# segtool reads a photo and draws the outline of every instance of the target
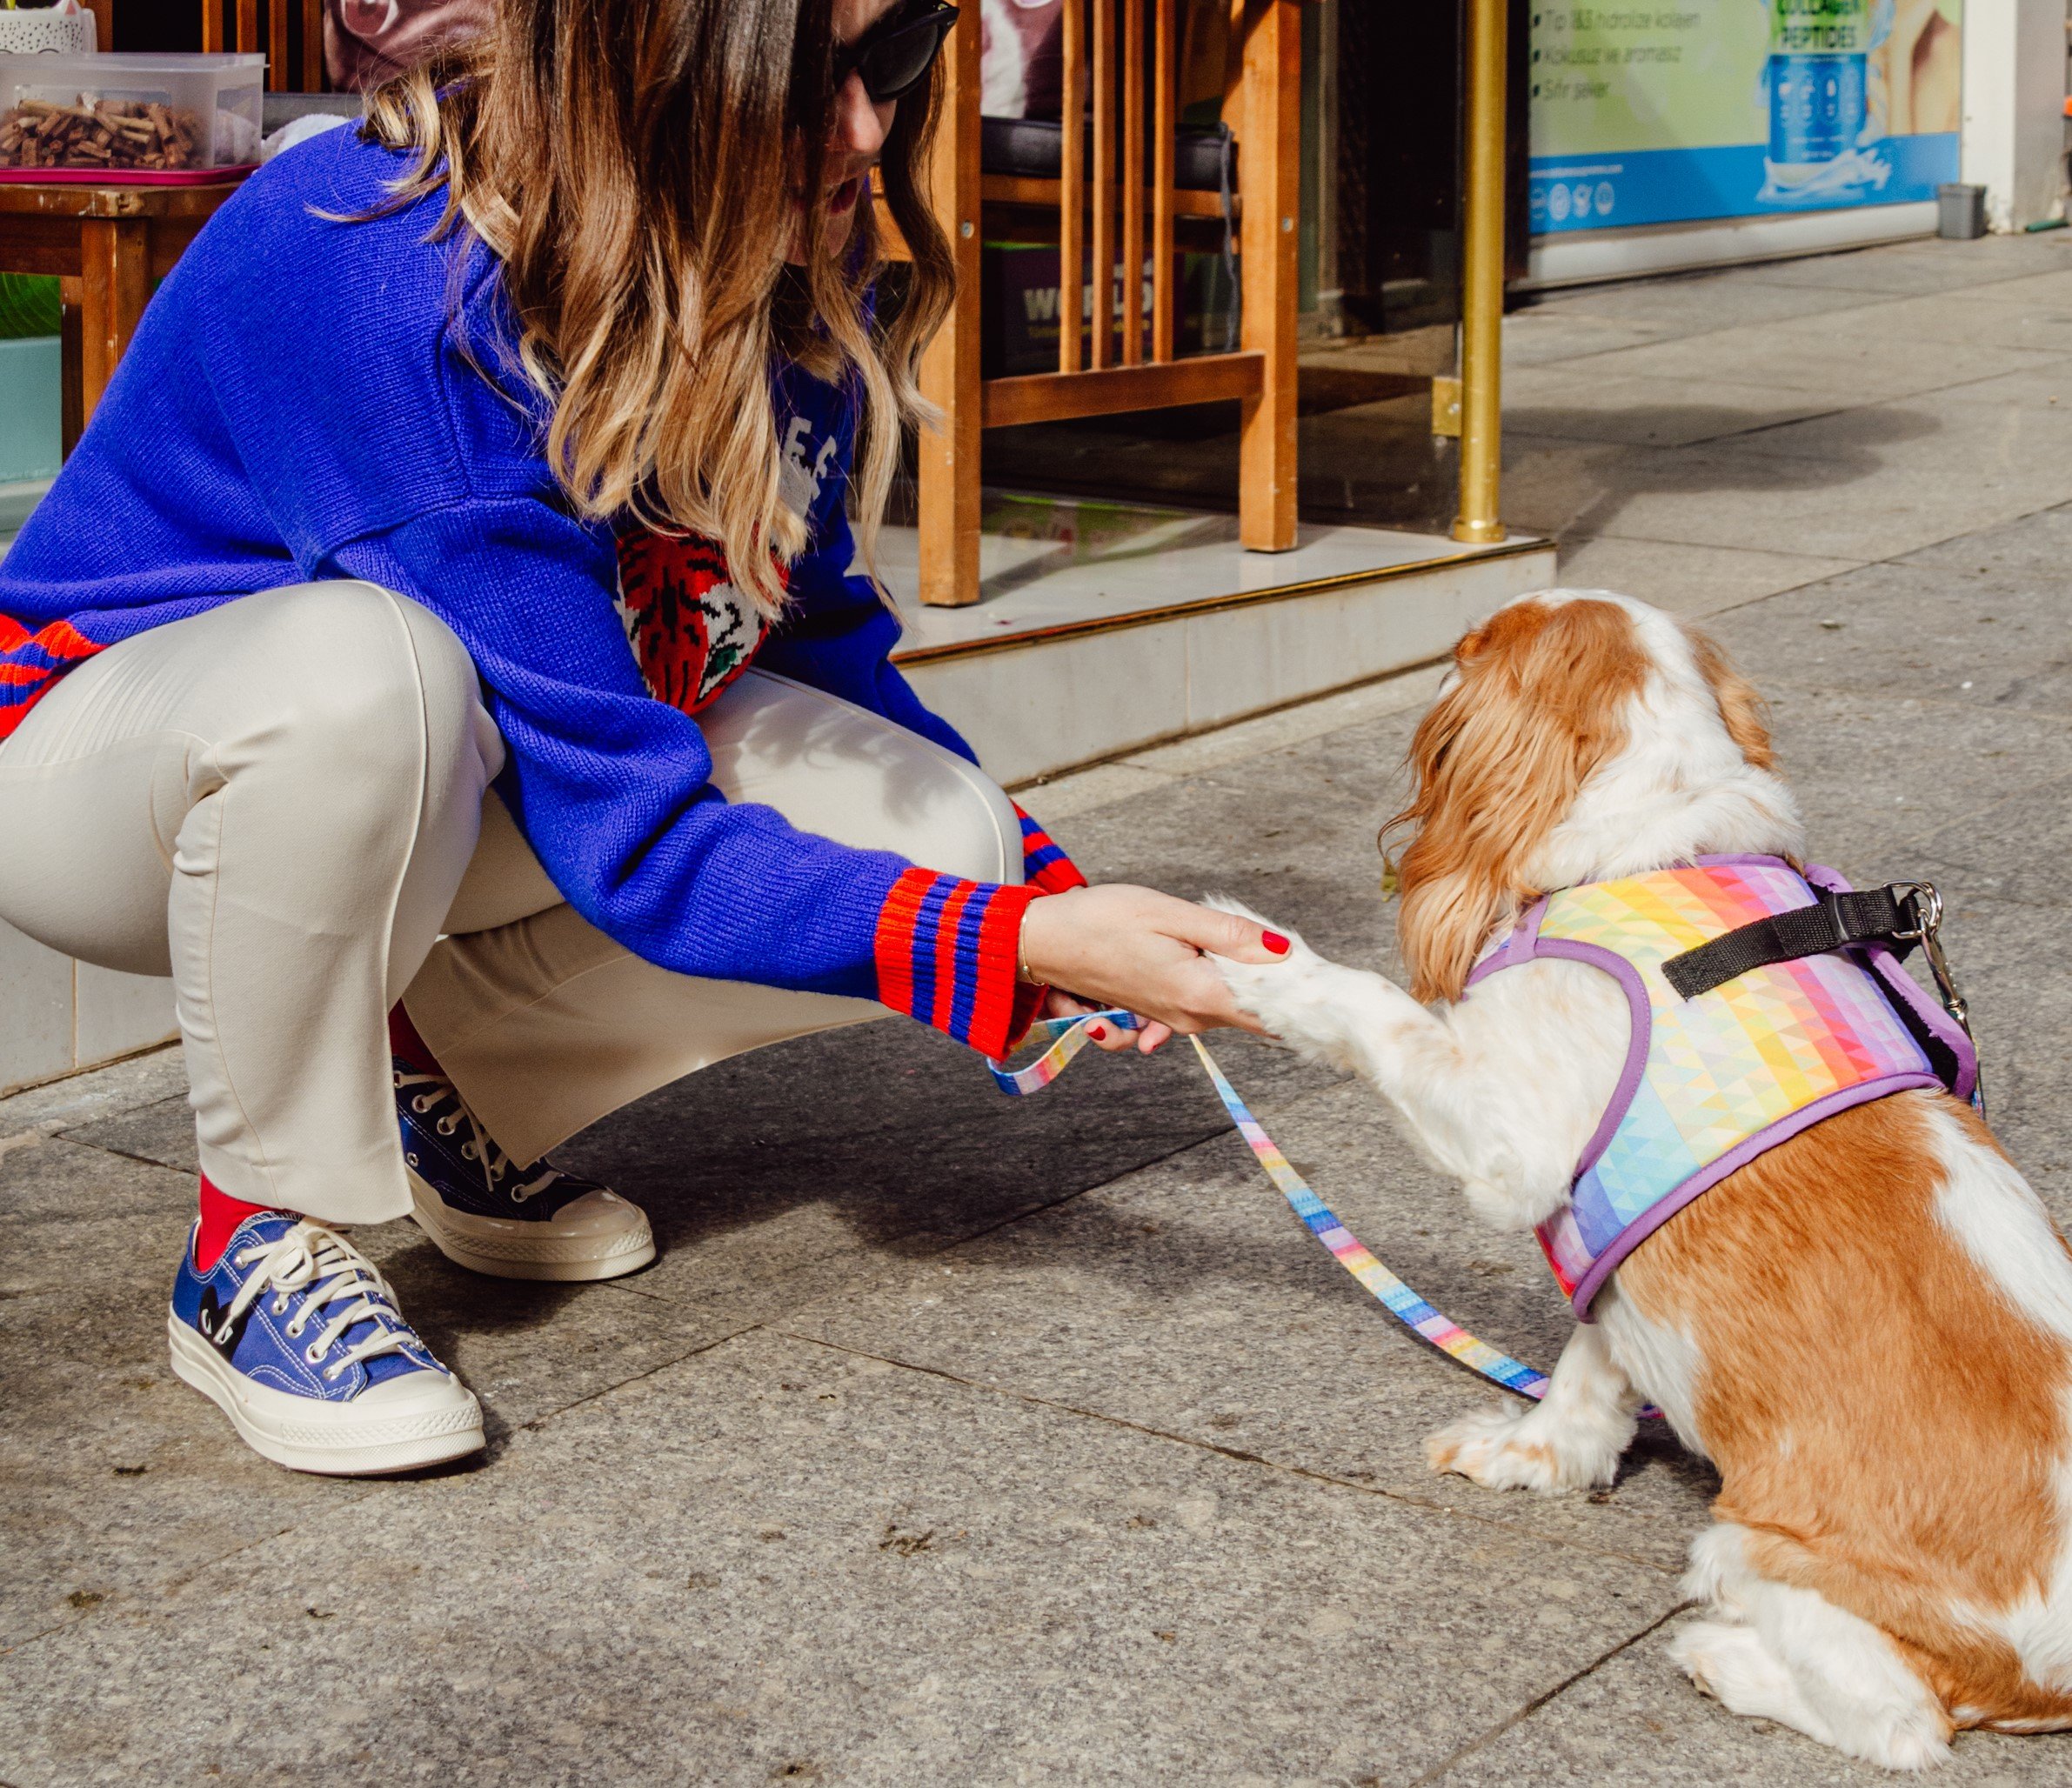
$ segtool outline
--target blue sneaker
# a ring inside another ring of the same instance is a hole
[[[313,1220],[271,1211],[244,1220],[210,1271],[195,1268],[191,1231],[176,1280],[168,1324],[175,1374],[216,1401],[251,1448],[278,1464],[306,1472],[353,1476],[396,1472],[444,1463],[483,1447],[482,1412],[475,1397],[438,1362],[400,1315],[381,1275],[344,1238]]]
[[[449,1259],[477,1271],[505,1278],[566,1282],[608,1279],[636,1271],[656,1258],[651,1226],[642,1208],[594,1182],[561,1171],[545,1159],[523,1166],[514,1164],[488,1137],[451,1081],[440,1073],[418,1071],[398,1057],[392,1064],[403,1145],[412,1190],[415,1219]]]

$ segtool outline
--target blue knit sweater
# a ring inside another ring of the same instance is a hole
[[[362,577],[417,599],[451,625],[473,657],[510,755],[502,790],[543,865],[578,912],[642,957],[681,973],[886,999],[990,1051],[1003,1050],[1029,1014],[1013,966],[1021,912],[1037,889],[968,883],[798,831],[767,806],[728,804],[709,783],[711,759],[692,713],[700,691],[661,691],[629,639],[613,528],[574,514],[542,457],[540,404],[498,368],[509,332],[495,261],[483,250],[427,242],[438,198],[367,222],[337,222],[381,203],[404,160],[345,129],[297,147],[259,172],[211,221],[158,290],[79,446],[0,569],[0,737],[63,670],[121,638],[252,592],[306,580]],[[965,742],[923,707],[887,657],[899,630],[854,560],[844,504],[853,417],[843,395],[791,368],[776,380],[788,490],[810,515],[810,547],[790,568],[785,620],[748,647],[759,664],[852,701],[969,757]],[[1046,887],[1078,879],[1068,865],[1044,875]]]

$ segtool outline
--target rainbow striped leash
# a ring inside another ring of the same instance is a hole
[[[1548,1378],[1464,1331],[1389,1271],[1317,1197],[1250,1111],[1199,1037],[1189,1039],[1233,1124],[1297,1216],[1355,1278],[1395,1317],[1427,1341],[1481,1376],[1525,1398],[1538,1399],[1545,1396]],[[1082,1018],[1043,1020],[1033,1033],[1049,1044],[1037,1061],[1017,1071],[999,1062],[988,1063],[996,1084],[1004,1093],[1019,1097],[1039,1091],[1052,1083],[1086,1043],[1086,1027],[1099,1022],[1123,1030],[1140,1028],[1135,1015],[1112,1010]]]

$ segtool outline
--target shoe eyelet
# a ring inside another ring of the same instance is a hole
[[[323,1358],[322,1351],[314,1343],[309,1347],[304,1350],[304,1358],[308,1364],[314,1365]]]
[[[333,1366],[324,1369],[323,1376],[327,1383],[336,1383],[342,1372],[343,1367]]]
[[[460,1152],[463,1159],[473,1161],[476,1158],[476,1153],[473,1143],[462,1144]]]
[[[426,1112],[435,1101],[431,1095],[419,1095],[412,1097],[410,1103],[413,1111],[421,1115]]]
[[[438,1121],[436,1127],[440,1134],[445,1136],[451,1136],[458,1128],[458,1119],[445,1118]]]
[[[271,1307],[273,1314],[277,1315],[283,1314],[288,1307],[288,1298],[284,1295],[278,1295],[272,1300]]]

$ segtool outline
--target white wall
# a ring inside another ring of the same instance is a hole
[[[1986,188],[1989,226],[1998,231],[2018,230],[2029,223],[2061,215],[2067,82],[2066,0],[1967,0],[1963,10],[1963,106],[1962,178]]]
[[[0,923],[0,1093],[96,1064],[170,1038],[176,1031],[171,981],[119,973],[74,962]]]

